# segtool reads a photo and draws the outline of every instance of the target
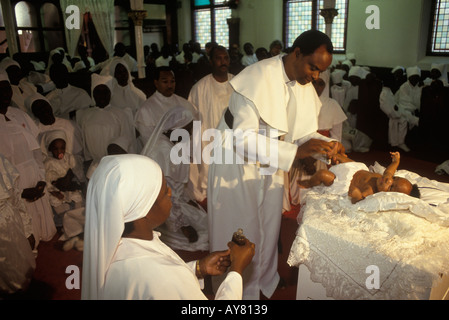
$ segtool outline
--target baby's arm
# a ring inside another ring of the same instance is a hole
[[[393,182],[393,177],[399,165],[400,161],[400,156],[399,152],[391,152],[392,162],[385,170],[383,174],[382,178],[378,179],[377,183],[378,191],[389,191],[391,186]]]

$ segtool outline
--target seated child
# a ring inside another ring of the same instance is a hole
[[[392,162],[385,170],[383,175],[365,170],[359,170],[353,175],[352,180],[349,186],[348,195],[351,199],[351,202],[354,204],[372,194],[384,191],[398,192],[419,198],[420,196],[419,191],[416,185],[412,185],[407,179],[399,177],[395,177],[394,174],[399,166],[400,158],[399,152],[391,152]],[[308,188],[323,184],[326,186],[331,186],[336,178],[335,174],[329,170],[325,169],[317,171],[310,179],[306,180],[298,181],[299,187]],[[354,162],[353,160],[345,157],[337,156],[337,164],[341,163]]]
[[[46,146],[51,155],[45,161],[46,179],[50,196],[50,202],[56,215],[56,220],[62,216],[62,225],[64,233],[59,240],[67,240],[63,246],[63,250],[67,251],[71,249],[75,246],[78,250],[82,250],[83,246],[83,240],[79,238],[84,228],[84,201],[82,191],[82,185],[77,181],[80,173],[75,170],[76,162],[74,156],[66,151],[65,133],[60,130],[46,132],[44,137]]]

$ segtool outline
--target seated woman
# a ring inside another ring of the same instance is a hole
[[[384,191],[399,192],[418,198],[420,197],[419,191],[416,185],[412,185],[407,179],[394,176],[400,162],[400,156],[399,152],[391,152],[392,162],[385,170],[383,175],[365,170],[360,170],[356,171],[349,186],[348,195],[351,199],[351,203],[356,203],[375,193]],[[331,168],[330,170],[324,169],[317,171],[310,179],[306,180],[298,181],[298,185],[304,188],[309,188],[323,184],[330,187],[333,183],[336,177]],[[355,161],[348,158],[340,156],[337,156],[336,163],[340,163],[342,164]]]
[[[83,254],[82,299],[130,299],[183,300],[207,299],[201,290],[200,278],[210,275],[221,275],[229,268],[229,272],[216,293],[215,299],[241,299],[243,290],[242,273],[251,261],[255,252],[254,245],[248,239],[242,247],[232,241],[228,242],[229,250],[214,252],[199,260],[186,263],[173,251],[159,239],[160,233],[153,231],[168,218],[172,206],[170,189],[167,185],[161,169],[156,162],[145,156],[129,154],[104,157],[90,180],[87,196],[84,256]]]
[[[208,224],[208,219],[205,210],[199,205],[195,201],[193,196],[189,196],[187,186],[189,179],[190,166],[188,161],[185,163],[175,163],[171,158],[171,153],[177,143],[182,149],[184,142],[179,142],[171,141],[170,137],[173,130],[184,128],[187,132],[191,131],[194,117],[191,112],[181,105],[170,109],[165,113],[151,135],[141,153],[149,157],[158,163],[162,170],[169,186],[172,191],[172,207],[170,217],[157,229],[161,234],[161,240],[175,250],[198,251],[208,251],[209,247]]]

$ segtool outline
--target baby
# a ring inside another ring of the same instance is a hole
[[[62,224],[64,231],[61,240],[71,239],[62,246],[65,251],[70,250],[76,243],[80,239],[76,236],[83,232],[84,220],[84,203],[81,184],[77,180],[78,177],[74,174],[74,169],[76,165],[76,161],[73,155],[66,151],[65,133],[60,130],[46,132],[44,137],[49,155],[45,161],[46,179],[50,196],[50,202],[56,215],[55,217],[58,221],[62,216]],[[76,247],[82,251],[82,241]]]
[[[361,200],[372,194],[384,191],[398,192],[419,198],[420,196],[417,185],[412,185],[411,182],[404,178],[394,176],[400,162],[400,156],[399,152],[391,152],[392,162],[385,170],[383,175],[365,170],[360,170],[355,173],[349,186],[348,195],[351,199],[352,203],[356,203]],[[322,169],[313,174],[310,179],[306,180],[298,181],[299,187],[308,188],[322,184],[326,186],[332,185],[336,177],[334,173],[326,169]],[[355,162],[347,157],[337,156],[336,163]]]

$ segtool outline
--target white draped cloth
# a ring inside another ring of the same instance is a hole
[[[35,259],[29,243],[27,239],[32,233],[32,225],[31,218],[27,212],[24,201],[21,197],[22,190],[19,186],[19,173],[16,169],[4,156],[0,154],[0,258],[0,292],[9,294],[22,290],[26,290],[32,278],[36,265]]]
[[[211,73],[197,82],[192,88],[189,94],[188,100],[192,103],[201,122],[201,138],[206,129],[216,129],[219,123],[225,109],[228,107],[230,98],[233,90],[229,82],[234,76],[228,73],[228,81],[221,83],[216,80]],[[190,171],[190,183],[196,200],[203,201],[206,197],[208,170],[208,165],[202,160],[200,164],[192,164]],[[210,142],[201,140],[201,152]]]
[[[112,81],[111,104],[112,106],[123,109],[131,109],[133,117],[137,111],[146,100],[146,96],[144,92],[134,86],[130,70],[126,60],[117,57],[112,60],[107,69],[102,70],[101,74],[109,75],[114,78]],[[121,64],[127,69],[129,77],[128,78],[128,84],[125,86],[120,86],[114,76],[115,70],[118,64]]]
[[[126,223],[140,219],[146,216],[158,197],[162,184],[162,172],[157,163],[145,156],[139,155],[105,156],[94,173],[88,188],[85,233],[85,244],[83,256],[82,299],[153,299],[157,300],[168,299],[207,299],[201,291],[200,281],[195,277],[194,263],[187,264],[174,252],[159,239],[157,232],[153,232],[153,239],[149,241],[121,237]],[[216,295],[215,299],[240,299],[242,290],[242,279],[238,273],[231,272]]]
[[[46,97],[50,103],[53,109],[54,115],[60,117],[64,118],[69,119],[69,113],[76,110],[79,110],[88,108],[94,104],[90,96],[84,89],[73,86],[69,84],[68,86],[62,89],[57,88],[47,94]]]
[[[175,145],[168,137],[164,135],[165,131],[182,128],[193,121],[193,116],[190,111],[181,106],[168,110],[161,120],[143,149],[141,154],[145,155],[157,162],[162,169],[168,185],[172,191],[172,209],[169,217],[162,226],[157,229],[162,233],[161,240],[173,249],[192,251],[207,251],[209,247],[208,238],[208,224],[207,215],[200,205],[193,205],[188,201],[193,201],[187,191],[187,185],[189,178],[189,162],[176,164],[171,158],[171,152]],[[186,236],[182,234],[181,227],[191,226],[197,231],[198,240],[190,244]],[[178,142],[184,144],[189,151],[190,140]]]
[[[322,104],[319,115],[318,120],[318,130],[329,130],[331,138],[340,141],[342,140],[342,133],[343,123],[347,118],[347,117],[342,108],[335,99],[330,98],[321,96],[320,100]]]
[[[20,177],[20,181],[19,188],[23,189],[30,188],[34,188],[39,181],[45,181],[45,172],[44,165],[42,161],[42,153],[37,138],[38,130],[36,126],[29,116],[19,109],[9,107],[6,113],[6,117],[11,121],[6,121],[5,116],[0,115],[0,152],[15,166],[19,173]],[[50,241],[57,231],[53,219],[53,213],[46,190],[44,196],[33,202],[25,202],[26,209],[32,218],[33,226],[33,233],[36,240],[36,248],[40,240]]]
[[[285,73],[282,57],[276,56],[247,67],[230,82],[234,89],[229,105],[230,111],[234,117],[233,127],[234,131],[240,129],[249,135],[235,146],[231,136],[225,136],[225,130],[229,129],[223,117],[220,121],[218,128],[225,137],[221,146],[223,156],[230,152],[241,159],[257,160],[256,164],[226,164],[212,163],[209,168],[208,191],[208,212],[210,231],[210,250],[223,250],[224,245],[238,228],[242,228],[247,238],[256,244],[256,253],[250,265],[243,274],[245,283],[243,299],[259,299],[260,289],[266,297],[271,297],[279,281],[279,276],[277,272],[278,242],[282,212],[284,185],[284,173],[289,171],[295,157],[298,146],[312,138],[331,140],[317,133],[320,102],[312,83],[303,86],[294,81],[290,81]],[[258,156],[239,147],[240,143],[251,145],[267,145],[271,143],[277,145],[277,150],[269,149],[275,155],[268,158],[259,152]],[[262,164],[268,164],[273,170],[261,171]]]
[[[153,95],[152,95],[145,101],[137,112],[135,118],[135,126],[140,134],[139,138],[142,144],[145,145],[150,137],[155,128],[158,124],[165,113],[176,106],[182,106],[192,112],[195,116],[196,112],[192,104],[184,98],[174,94],[169,97],[162,95],[159,91],[155,91]]]

